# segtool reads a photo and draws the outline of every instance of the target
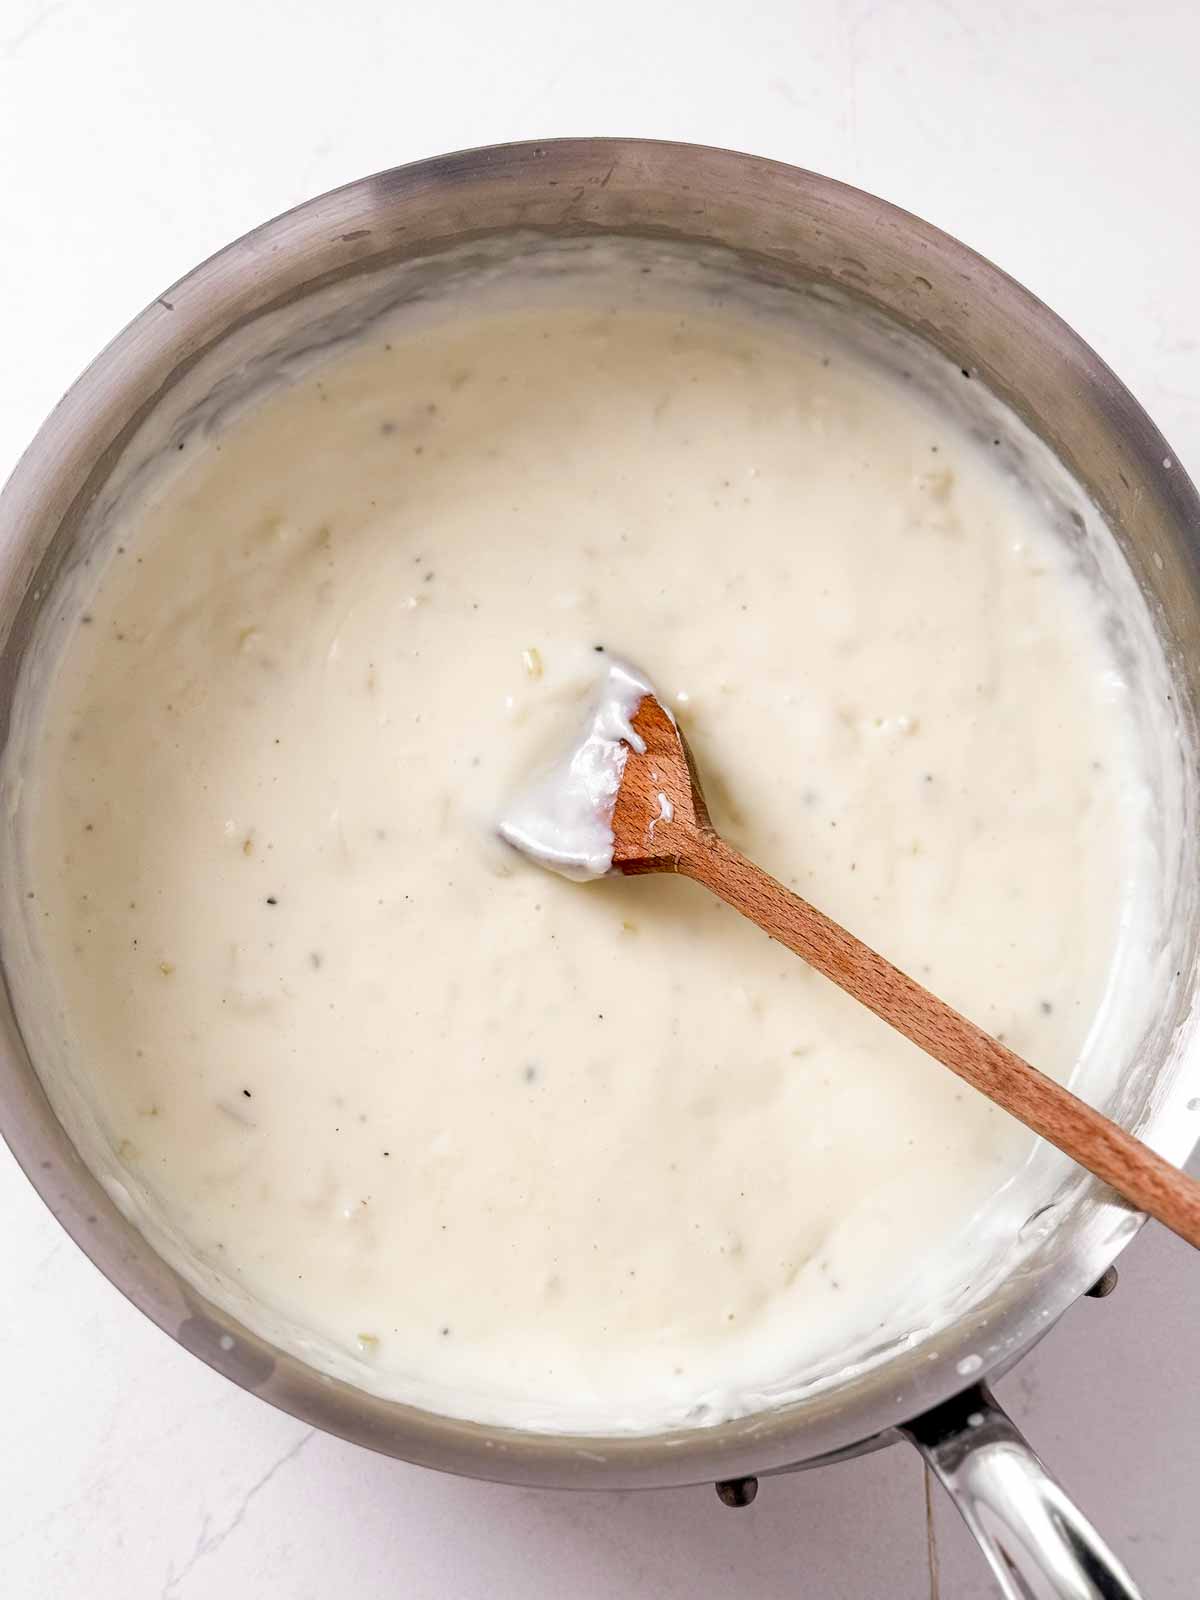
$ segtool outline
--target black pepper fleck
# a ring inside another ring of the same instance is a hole
[[[274,906],[278,904],[277,897],[273,896],[268,896],[266,899],[266,903],[270,906]]]

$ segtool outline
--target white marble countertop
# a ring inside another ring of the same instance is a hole
[[[1052,304],[1115,366],[1160,424],[1184,464],[1200,471],[1200,102],[1195,84],[1200,12],[1193,0],[1009,0],[747,0],[609,0],[604,6],[470,1],[422,8],[358,0],[214,0],[188,8],[155,0],[0,0],[0,331],[0,473],[4,473],[62,390],[113,331],[197,260],[268,215],[359,174],[457,146],[553,134],[629,133],[730,145],[806,165],[891,198],[975,245]],[[722,1511],[710,1488],[654,1494],[544,1494],[454,1480],[385,1460],[316,1433],[229,1385],[173,1344],[123,1301],[64,1236],[0,1147],[0,1592],[15,1599],[340,1600],[342,1596],[473,1597],[809,1596],[823,1600],[968,1600],[993,1594],[981,1559],[935,1491],[932,1535],[940,1574],[931,1577],[924,1477],[916,1456],[901,1449],[765,1484],[750,1510]],[[1125,1256],[1115,1297],[1082,1302],[999,1390],[1019,1422],[1141,1581],[1148,1600],[1194,1595],[1200,1562],[1200,1393],[1193,1379],[1200,1275],[1188,1249],[1150,1228]]]

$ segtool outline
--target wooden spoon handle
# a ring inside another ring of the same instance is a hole
[[[678,863],[678,871],[701,883],[971,1085],[1195,1247],[1200,1248],[1200,1184],[969,1021],[809,903],[780,884],[710,830],[702,830]]]

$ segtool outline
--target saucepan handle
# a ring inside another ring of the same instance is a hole
[[[1140,1600],[1131,1577],[1049,1473],[984,1385],[977,1385],[905,1425],[901,1431],[914,1443],[949,1494],[983,1550],[1005,1600]]]

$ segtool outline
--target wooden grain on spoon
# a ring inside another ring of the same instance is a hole
[[[673,871],[702,884],[979,1091],[1195,1247],[1200,1248],[1200,1184],[969,1021],[809,903],[780,884],[725,841],[712,826],[694,762],[677,726],[653,695],[645,695],[633,719],[633,728],[645,743],[644,753],[629,749],[612,818],[613,869],[629,875]]]

